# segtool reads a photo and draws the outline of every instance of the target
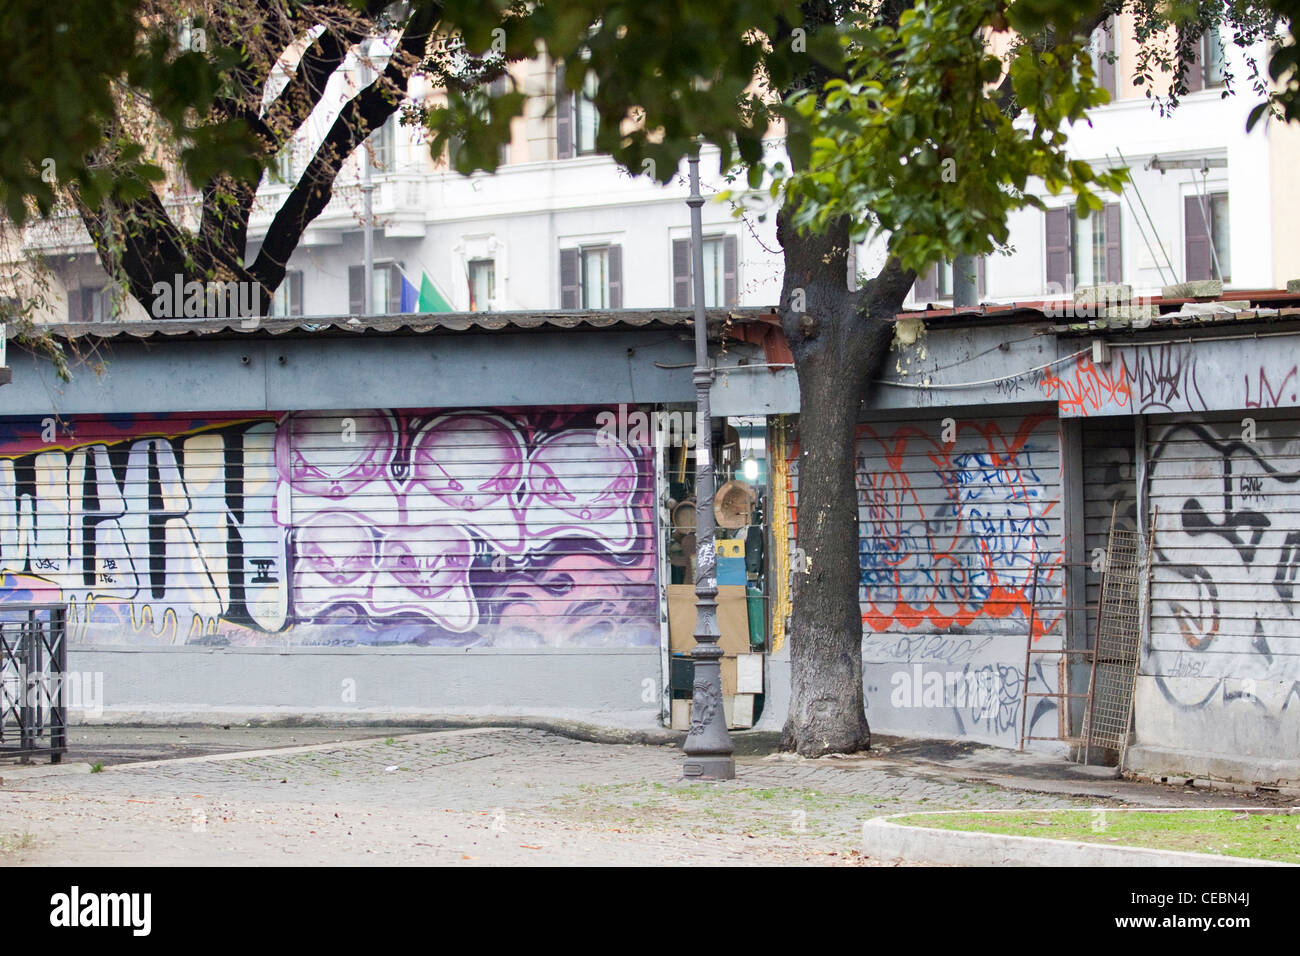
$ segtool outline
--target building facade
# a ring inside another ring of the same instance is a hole
[[[541,58],[512,66],[509,81],[529,96],[524,116],[515,121],[497,173],[461,177],[448,166],[449,150],[433,157],[424,131],[392,118],[352,157],[336,181],[333,200],[303,234],[275,303],[276,314],[330,316],[363,312],[363,195],[371,188],[374,227],[373,313],[686,307],[690,294],[684,173],[663,187],[627,173],[594,151],[595,110],[582,94],[556,93],[558,65]],[[1070,131],[1070,154],[1097,167],[1127,165],[1133,182],[1098,213],[1081,218],[1068,195],[1052,196],[1032,184],[1049,210],[1024,209],[1012,215],[1008,248],[977,262],[980,301],[1007,302],[1068,296],[1072,288],[1117,281],[1151,293],[1178,282],[1217,278],[1234,289],[1274,289],[1300,274],[1300,245],[1288,225],[1300,212],[1300,188],[1291,176],[1300,129],[1270,121],[1244,131],[1254,94],[1243,88],[1251,52],[1208,36],[1178,108],[1162,116],[1143,88],[1130,83],[1138,58],[1131,17],[1123,14],[1093,35],[1099,76],[1113,98]],[[741,219],[729,202],[704,204],[707,306],[768,306],[780,298],[782,260],[765,194],[747,193]],[[73,220],[29,228],[25,248],[50,254],[53,271],[49,320],[92,321],[114,317],[115,299],[84,230]],[[322,102],[263,182],[250,227],[249,262],[278,208],[366,68],[353,57],[332,77]],[[940,264],[919,279],[910,303],[940,305],[952,301],[952,266]],[[870,277],[884,259],[880,241],[857,248],[853,272]],[[728,187],[710,149],[702,162],[705,196]],[[181,187],[165,201],[181,222],[198,198]],[[413,102],[436,102],[439,94],[417,77],[408,90]],[[116,300],[119,318],[147,318],[137,303]],[[1235,94],[1224,86],[1228,75],[1236,77]],[[1159,75],[1150,90],[1165,92]]]

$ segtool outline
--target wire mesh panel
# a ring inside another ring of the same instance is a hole
[[[0,605],[0,753],[19,753],[25,756],[46,752],[56,764],[66,750],[67,717],[64,697],[66,662],[66,611],[63,605],[12,603]]]
[[[1141,619],[1140,614],[1141,556],[1140,537],[1137,532],[1120,528],[1112,521],[1100,598],[1092,685],[1092,697],[1088,714],[1086,738],[1089,747],[1097,746],[1121,750],[1127,738],[1140,650]]]

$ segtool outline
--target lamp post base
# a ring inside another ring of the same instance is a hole
[[[722,780],[735,779],[735,763],[733,758],[729,756],[687,756],[683,763],[683,779]]]

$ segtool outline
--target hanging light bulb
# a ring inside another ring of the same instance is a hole
[[[756,481],[759,475],[759,466],[757,460],[751,457],[744,459],[742,467],[742,472],[745,479],[750,482]]]

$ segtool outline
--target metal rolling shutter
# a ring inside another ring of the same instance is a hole
[[[1118,528],[1137,531],[1135,441],[1130,419],[1085,421],[1082,434],[1082,478],[1084,497],[1084,557],[1089,566],[1086,572],[1087,643],[1090,647],[1096,633],[1096,611],[1112,514],[1116,515]]]
[[[531,646],[654,646],[659,638],[653,507],[653,437],[647,424],[639,433],[633,406],[620,433],[617,414],[592,408],[423,411],[368,410],[295,414],[248,420],[226,415],[77,419],[48,441],[40,419],[8,424],[0,436],[0,601],[25,591],[54,592],[73,604],[73,639],[97,643],[324,644],[395,644]]]
[[[1300,605],[1296,602],[1300,577],[1300,423],[1293,418],[1268,418],[1264,412],[1253,412],[1254,436],[1243,424],[1242,414],[1148,425],[1149,491],[1151,505],[1159,511],[1155,524],[1151,600],[1151,653],[1146,672],[1158,675],[1279,680],[1300,679]]]
[[[624,444],[615,430],[599,431],[615,414],[595,409],[548,410],[361,411],[294,416],[280,431],[291,461],[295,567],[294,611],[298,626],[318,640],[332,640],[336,633],[349,643],[529,646],[624,646],[658,643],[652,449],[631,429]],[[344,445],[338,435],[350,419],[356,441]]]
[[[1024,633],[1028,623],[1032,567],[1041,567],[1036,603],[1050,605],[1043,618],[1035,610],[1035,633],[1058,633],[1061,535],[1059,429],[1053,413],[975,418],[953,414],[954,441],[943,442],[945,422],[939,412],[923,420],[859,426],[857,473],[863,627],[869,631]]]
[[[275,525],[274,421],[223,414],[174,416],[80,417],[55,423],[53,419],[7,422],[0,438],[0,564],[5,574],[0,600],[30,590],[68,603],[71,639],[91,643],[230,643],[232,634],[271,636],[284,625],[287,563],[281,531]]]

